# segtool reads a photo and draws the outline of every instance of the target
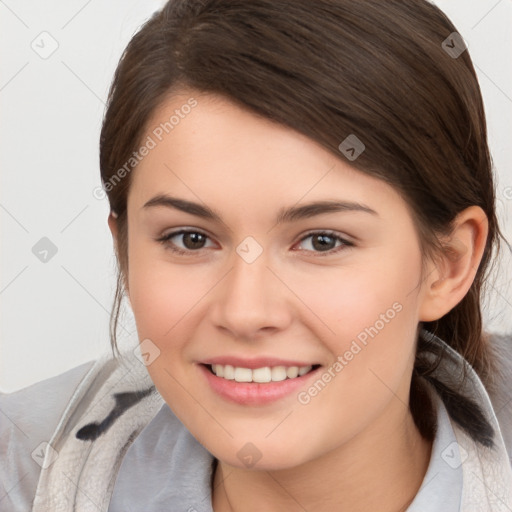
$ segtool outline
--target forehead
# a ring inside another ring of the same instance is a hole
[[[229,204],[243,210],[251,202],[270,207],[272,203],[293,204],[303,200],[340,199],[378,202],[384,209],[387,203],[402,201],[397,192],[384,182],[353,168],[341,154],[338,158],[314,141],[292,129],[257,115],[240,107],[223,96],[185,90],[166,99],[155,111],[147,123],[143,139],[152,147],[138,164],[133,173],[129,201],[141,205],[153,195],[169,193],[193,200],[212,201],[216,206]]]

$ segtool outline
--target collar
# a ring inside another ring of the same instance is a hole
[[[461,468],[463,481],[460,512],[510,512],[512,508],[512,469],[499,424],[489,396],[479,376],[462,356],[441,339],[423,328],[419,334],[427,341],[443,351],[443,358],[441,363],[431,375],[449,388],[458,392],[478,405],[483,413],[486,420],[494,431],[494,447],[487,447],[472,439],[462,427],[450,418],[450,423],[454,433],[456,443],[444,448],[444,459],[453,454],[453,463]],[[427,356],[434,362],[435,356],[429,353]]]

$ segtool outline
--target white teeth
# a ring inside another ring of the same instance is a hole
[[[311,366],[307,367],[300,367],[298,371],[298,375],[301,376],[307,373],[311,370]]]
[[[234,371],[234,380],[238,382],[252,382],[252,370],[247,368],[237,367],[236,367]]]
[[[294,378],[298,376],[299,372],[299,368],[297,367],[289,367],[286,372],[287,377],[290,378]]]
[[[260,368],[252,370],[252,379],[251,379],[253,382],[264,383],[270,382],[272,379],[271,373],[271,369],[268,367],[262,367],[264,368]]]
[[[234,380],[235,377],[234,372],[234,367],[230,365],[225,365],[223,371],[223,378],[230,380]],[[222,365],[217,365],[217,367],[220,366]]]
[[[253,369],[238,367],[234,367],[231,365],[225,365],[215,364],[211,366],[213,373],[219,377],[222,377],[228,380],[234,380],[238,382],[253,382],[260,383],[277,382],[298,377],[306,374],[313,369],[311,365],[299,367],[297,366],[287,367],[283,366],[269,367],[264,367]]]
[[[271,373],[272,381],[281,381],[286,379],[287,378],[286,371],[286,367],[282,366],[277,366],[272,368]]]

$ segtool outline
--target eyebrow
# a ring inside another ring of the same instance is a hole
[[[276,224],[280,224],[309,218],[326,213],[347,212],[362,212],[374,215],[379,216],[377,212],[371,208],[363,204],[350,201],[335,201],[326,200],[309,203],[301,206],[295,206],[281,209],[276,218]],[[148,201],[143,205],[143,209],[159,206],[176,209],[205,219],[223,223],[221,216],[215,211],[204,205],[183,199],[178,198],[163,194],[159,194]]]

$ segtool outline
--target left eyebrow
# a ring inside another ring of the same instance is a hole
[[[280,224],[313,217],[321,214],[341,212],[362,212],[374,215],[379,216],[377,212],[371,208],[363,204],[349,201],[316,201],[308,204],[281,209],[276,218],[276,224]],[[221,216],[216,212],[205,205],[163,194],[159,194],[148,201],[143,206],[144,209],[157,206],[162,206],[176,209],[203,218],[221,223],[223,223]]]
[[[348,201],[319,201],[296,207],[292,207],[280,210],[276,219],[276,224],[295,221],[300,219],[304,219],[327,213],[346,212],[363,212],[378,216],[379,216],[377,212],[364,204]]]

